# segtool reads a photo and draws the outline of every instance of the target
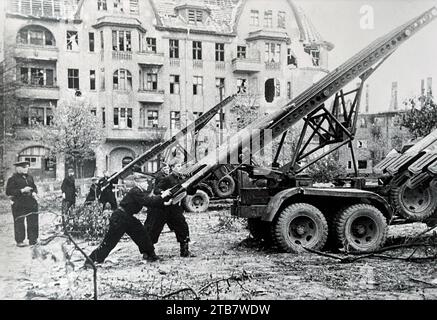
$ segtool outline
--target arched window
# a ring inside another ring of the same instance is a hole
[[[119,69],[114,72],[113,77],[113,89],[116,90],[132,90],[132,76],[130,72],[128,70],[124,69]]]
[[[17,44],[29,45],[42,46],[48,46],[52,47],[56,46],[56,42],[54,36],[49,30],[44,27],[35,25],[30,25],[32,26],[27,26],[23,28],[18,32],[17,39]]]

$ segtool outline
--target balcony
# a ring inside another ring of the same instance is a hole
[[[132,52],[126,51],[112,51],[112,59],[115,60],[121,60],[123,61],[128,60],[132,60]]]
[[[57,61],[59,56],[59,52],[58,48],[54,47],[43,46],[21,45],[17,45],[14,49],[14,55],[16,58],[27,59],[39,60],[50,61]]]
[[[60,96],[59,87],[57,86],[35,86],[31,85],[23,84],[16,91],[16,93],[17,97],[21,98],[34,99],[40,99],[59,100]]]
[[[170,58],[169,61],[169,65],[172,67],[180,67],[180,59],[176,58]]]
[[[193,60],[193,68],[199,68],[199,69],[203,68],[203,60]]]
[[[139,51],[136,53],[136,57],[138,64],[151,65],[155,65],[162,66],[164,63],[164,53],[163,53],[143,52]]]
[[[153,103],[162,104],[164,101],[164,90],[145,90],[139,89],[137,95],[138,101],[143,102]]]
[[[259,58],[234,58],[232,61],[232,69],[234,73],[251,73],[260,72],[262,68],[262,65]]]
[[[147,128],[129,129],[109,129],[107,135],[106,140],[111,141],[158,141],[162,140],[166,131],[165,127],[152,128],[148,127]]]

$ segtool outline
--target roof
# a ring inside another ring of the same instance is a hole
[[[247,0],[150,0],[155,12],[158,24],[161,27],[175,29],[185,29],[190,28],[192,31],[197,29],[220,34],[235,34],[236,27]],[[289,0],[288,1],[294,13],[300,34],[300,40],[306,45],[316,44],[317,45],[325,45],[330,51],[333,47],[332,44],[324,40],[311,21],[300,7],[296,6],[293,1]],[[204,24],[200,25],[195,25],[189,24],[180,17],[176,15],[176,8],[188,5],[209,10],[211,19]]]

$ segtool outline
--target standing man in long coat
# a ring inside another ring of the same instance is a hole
[[[28,174],[30,163],[26,161],[22,161],[14,164],[16,171],[7,181],[6,194],[10,197],[12,204],[12,213],[14,221],[14,230],[15,240],[18,247],[23,247],[25,246],[24,242],[26,234],[25,219],[27,224],[27,238],[29,242],[29,245],[34,245],[37,243],[39,232],[39,222],[37,196],[37,189],[32,176]]]
[[[62,210],[63,214],[66,214],[71,207],[75,205],[76,199],[76,188],[74,174],[74,170],[71,168],[69,168],[67,177],[65,177],[62,183],[61,188],[63,198],[62,203]]]

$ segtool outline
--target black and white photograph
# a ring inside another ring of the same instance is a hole
[[[119,300],[159,302],[161,318],[216,316],[269,316],[276,311],[274,301],[324,301],[437,300],[437,106],[433,91],[437,89],[437,0],[0,0],[0,300]]]

